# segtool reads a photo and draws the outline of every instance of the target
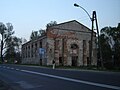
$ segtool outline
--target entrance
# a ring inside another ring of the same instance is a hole
[[[40,65],[42,65],[42,59],[40,59]]]
[[[77,66],[77,64],[78,56],[72,56],[72,66]]]

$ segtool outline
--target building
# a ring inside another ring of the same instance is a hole
[[[35,40],[30,41],[22,45],[22,63],[31,64],[49,65],[52,65],[53,60],[55,60],[56,65],[73,66],[82,66],[93,65],[97,65],[97,55],[96,42],[95,44],[96,39],[95,32],[93,35],[93,43],[92,47],[93,51],[92,56],[92,58],[91,62],[89,58],[90,54],[91,30],[82,24],[75,20],[71,20],[73,21],[70,21],[58,24],[47,28],[46,33],[46,34],[42,36]]]

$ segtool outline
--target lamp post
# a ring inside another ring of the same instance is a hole
[[[75,7],[79,7],[80,8],[84,10],[82,11],[85,11],[92,23],[92,27],[91,36],[90,48],[89,59],[90,57],[89,61],[89,65],[90,64],[92,60],[93,50],[93,37],[94,23],[95,20],[96,26],[98,38],[98,42],[99,52],[99,56],[101,61],[101,65],[103,68],[103,65],[101,53],[101,49],[99,39],[99,33],[97,21],[96,11],[93,11],[92,16],[93,17],[90,16],[86,9],[85,9],[81,6],[75,3],[74,5]]]
[[[75,7],[79,7],[84,10],[89,17],[92,22],[92,19],[90,15],[89,14],[86,9],[85,9],[81,6],[75,3],[74,5]]]

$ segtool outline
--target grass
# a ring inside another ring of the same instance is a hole
[[[120,67],[116,67],[109,69],[95,66],[55,66],[55,68],[60,69],[65,69],[78,70],[90,70],[103,71],[109,71],[116,72],[120,72]],[[48,65],[48,66],[46,65],[42,65],[42,66],[38,64],[19,64],[22,65],[35,66],[45,67],[48,68],[52,68],[52,65]]]
[[[103,67],[105,68],[94,66],[55,66],[55,68],[60,69],[65,69],[78,70],[90,70],[103,71],[109,71],[116,72],[120,72],[120,67],[107,68]],[[33,64],[17,64],[19,65],[23,65],[34,66],[38,66],[43,67],[50,68],[54,67],[51,65],[47,65],[49,66],[45,65]]]

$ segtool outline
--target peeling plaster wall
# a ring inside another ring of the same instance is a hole
[[[59,65],[59,57],[62,57],[62,52],[63,44],[62,40],[64,39],[64,63],[62,64],[69,66],[73,65],[72,64],[72,57],[71,59],[72,55],[72,49],[70,48],[71,46],[71,44],[76,44],[78,45],[78,49],[76,55],[74,56],[78,56],[77,65],[78,66],[87,66],[88,63],[87,60],[89,57],[89,42],[91,39],[91,32],[88,28],[84,27],[79,24],[75,24],[77,23],[75,22],[72,23],[59,25],[58,26],[54,26],[50,29],[47,32],[47,42],[49,45],[49,46],[52,50],[52,52],[51,53],[47,53],[47,54],[49,58],[48,66],[49,65],[53,64],[52,63],[52,59],[53,61],[55,58],[56,64],[57,65]],[[93,53],[93,61],[91,63],[92,65],[96,65],[97,60],[96,51],[96,45],[93,41],[93,50],[94,48]],[[85,44],[85,49],[83,49],[83,41],[85,41],[86,45]],[[59,43],[57,43],[57,47],[55,51],[55,49],[56,45],[55,47],[55,42],[56,42],[59,41]],[[95,37],[92,38],[95,40]],[[49,56],[53,55],[52,56],[52,57]],[[83,51],[84,50],[86,51]]]
[[[22,63],[39,64],[40,64],[40,57],[38,52],[36,52],[36,48],[37,49],[41,48],[39,46],[41,40],[42,42],[42,48],[45,48],[46,52],[44,58],[42,58],[42,65],[52,65],[53,60],[55,60],[56,65],[73,66],[71,65],[80,66],[87,66],[88,64],[89,56],[90,48],[89,50],[90,45],[91,35],[91,30],[85,26],[74,20],[69,22],[58,24],[58,25],[47,28],[46,32],[46,36],[42,37],[41,36],[38,40],[32,41],[31,41],[23,45],[22,48],[23,56]],[[95,41],[96,37],[93,37],[93,51],[91,65],[97,65],[97,51]],[[71,48],[71,45],[74,44],[78,46],[77,48]],[[35,45],[37,42],[37,48]],[[31,55],[28,57],[29,53]],[[32,46],[33,44],[33,48]],[[94,34],[95,36],[95,33]]]
[[[22,45],[22,64],[40,64],[40,53],[39,55],[40,42],[42,42],[42,48],[46,49],[46,37],[41,37],[43,38],[39,38],[38,40],[33,40],[26,43]],[[42,64],[45,65],[47,61],[47,57],[46,54],[47,56],[46,52],[44,56],[42,59]]]

